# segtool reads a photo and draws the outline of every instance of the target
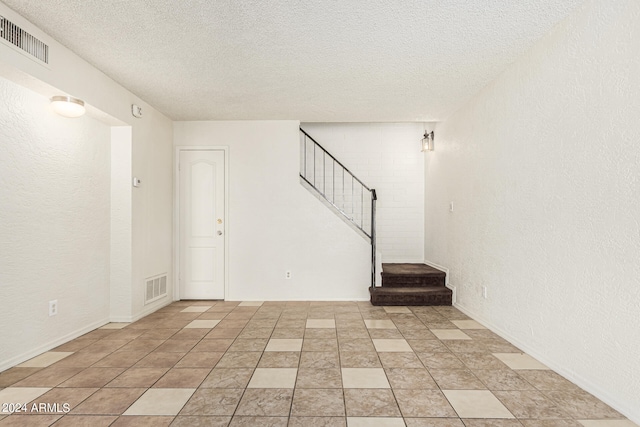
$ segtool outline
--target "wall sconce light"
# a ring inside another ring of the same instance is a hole
[[[68,96],[55,96],[51,98],[51,103],[53,108],[56,113],[69,118],[76,118],[81,116],[85,114],[85,110],[84,103],[82,100]]]
[[[434,131],[428,132],[425,130],[424,136],[421,142],[422,147],[421,151],[423,152],[430,151],[434,151]]]

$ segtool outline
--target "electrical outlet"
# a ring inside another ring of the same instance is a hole
[[[285,279],[290,279],[292,278],[292,274],[291,271],[286,271],[285,274]]]
[[[56,300],[53,300],[49,301],[49,316],[53,316],[57,315],[58,309],[58,301]]]
[[[487,288],[488,287],[484,286],[482,288],[482,295],[484,299],[487,299]]]

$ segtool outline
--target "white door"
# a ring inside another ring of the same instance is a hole
[[[225,216],[224,152],[219,150],[180,151],[179,166],[179,211],[180,295],[180,299],[224,299],[225,284],[224,280]]]

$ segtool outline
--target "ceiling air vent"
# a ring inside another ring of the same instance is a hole
[[[49,46],[47,45],[6,18],[0,15],[0,38],[27,53],[31,56],[47,64],[48,64],[49,54]]]

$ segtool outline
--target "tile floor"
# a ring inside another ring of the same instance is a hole
[[[452,307],[373,307],[367,302],[255,302],[178,301],[132,324],[111,323],[0,374],[0,403],[19,404],[27,412],[0,413],[0,426],[204,426],[493,427],[632,427],[634,423]]]

